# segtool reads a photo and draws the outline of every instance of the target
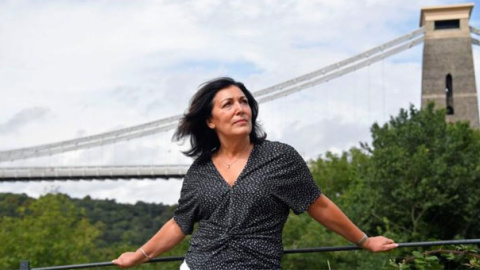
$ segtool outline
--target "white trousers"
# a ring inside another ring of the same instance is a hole
[[[190,270],[190,269],[186,263],[185,261],[185,259],[181,265],[179,270]]]

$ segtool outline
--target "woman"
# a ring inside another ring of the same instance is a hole
[[[192,233],[194,224],[198,222],[198,227],[191,239],[190,246],[181,269],[281,269],[280,261],[282,254],[282,230],[291,208],[297,215],[305,211],[317,221],[352,242],[372,252],[387,251],[397,247],[393,240],[381,236],[375,237],[368,237],[348,219],[340,209],[323,194],[316,185],[305,162],[293,148],[285,144],[267,141],[265,135],[256,121],[258,114],[258,104],[243,84],[230,78],[218,78],[204,84],[194,96],[188,111],[180,123],[174,137],[178,141],[189,136],[192,148],[184,154],[196,158],[185,176],[178,206],[172,219],[165,224],[151,239],[135,252],[126,252],[112,262],[118,266],[126,268],[148,260],[165,252],[177,245],[185,236]]]

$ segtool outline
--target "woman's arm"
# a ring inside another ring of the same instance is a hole
[[[310,216],[327,228],[335,232],[351,242],[355,243],[359,243],[365,235],[340,209],[337,205],[336,205],[324,195],[322,193],[316,201],[311,204],[307,210]],[[399,244],[395,244],[393,240],[380,236],[375,237],[370,237],[359,246],[372,252],[376,252],[387,251],[396,248]]]
[[[183,240],[185,236],[180,228],[176,222],[172,218],[166,223],[162,227],[152,238],[141,247],[145,253],[144,255],[140,249],[135,252],[126,252],[122,254],[116,259],[111,262],[117,265],[122,268],[126,268],[134,266],[138,264],[150,260],[147,257],[153,258],[171,249]]]

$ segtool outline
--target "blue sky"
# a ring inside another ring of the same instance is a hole
[[[324,0],[281,1],[277,0],[251,1],[190,0],[182,1],[47,1],[0,1],[0,141],[0,150],[4,150],[53,142],[114,130],[182,113],[186,108],[191,96],[202,82],[218,76],[231,76],[243,82],[253,91],[308,73],[379,45],[418,28],[421,7],[470,1],[411,1],[389,0],[336,1]],[[328,151],[341,152],[370,139],[369,128],[374,122],[383,122],[411,104],[419,106],[422,45],[340,78],[282,99],[261,105],[259,118],[270,138],[291,144],[307,159],[314,158]],[[0,163],[0,166],[65,166],[86,165],[187,164],[192,161],[179,153],[184,147],[171,141],[171,131],[139,140],[83,151],[16,162]],[[181,180],[117,181],[22,183],[0,183],[0,192],[24,192],[37,197],[52,189],[78,197],[108,198],[132,203],[138,200],[171,203],[177,201]],[[476,6],[470,24],[480,28],[480,6]],[[479,62],[479,47],[474,47],[475,62]]]

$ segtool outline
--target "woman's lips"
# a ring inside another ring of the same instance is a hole
[[[240,119],[242,120],[238,120],[233,123],[235,124],[243,124],[247,123],[247,120],[245,119]]]

